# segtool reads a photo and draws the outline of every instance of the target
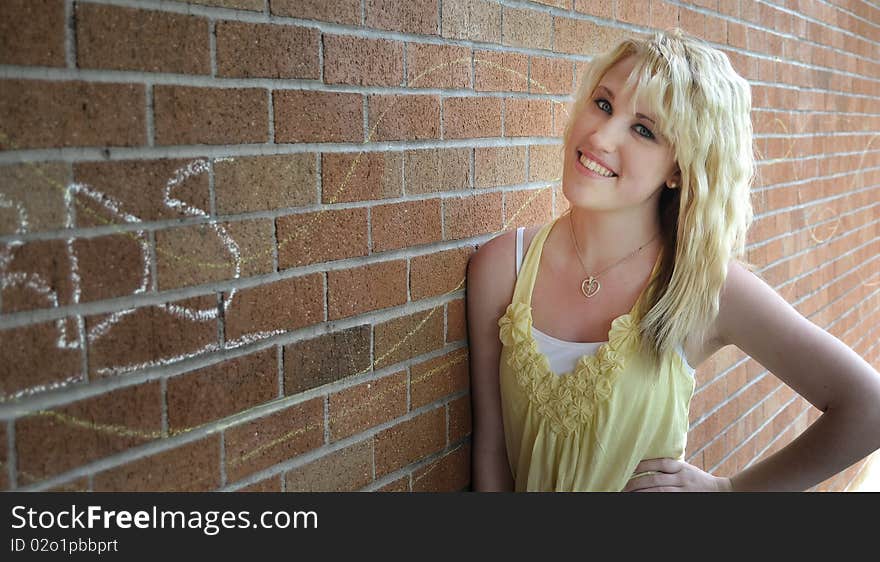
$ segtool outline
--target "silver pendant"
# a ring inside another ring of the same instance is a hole
[[[586,298],[590,298],[596,294],[600,290],[600,285],[597,279],[592,276],[582,282],[581,289]]]

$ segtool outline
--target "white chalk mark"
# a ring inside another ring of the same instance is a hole
[[[209,343],[200,349],[169,358],[162,358],[141,363],[122,366],[96,368],[96,373],[103,376],[115,376],[124,374],[130,372],[148,368],[168,365],[209,352],[220,350],[218,343]]]

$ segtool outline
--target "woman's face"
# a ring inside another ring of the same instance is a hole
[[[625,82],[635,65],[635,58],[629,57],[618,62],[608,70],[578,114],[574,115],[564,152],[563,193],[572,206],[606,210],[618,210],[645,205],[654,205],[668,179],[679,183],[673,148],[668,141],[660,136],[659,129],[652,121],[652,117],[643,104],[632,113],[631,98],[633,91],[624,89]]]

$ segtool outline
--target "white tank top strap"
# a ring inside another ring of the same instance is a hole
[[[523,254],[523,239],[524,227],[518,227],[516,233],[516,272],[517,278],[521,269]]]

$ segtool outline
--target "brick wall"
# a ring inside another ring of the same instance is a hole
[[[876,366],[880,360],[878,153],[880,78],[880,9],[863,1],[677,1],[311,0],[0,0],[0,488],[30,490],[463,490],[469,486],[470,415],[464,281],[468,255],[502,230],[545,222],[563,211],[558,150],[570,95],[589,57],[624,35],[677,25],[725,50],[753,88],[760,169],[749,257],[781,295]],[[758,364],[730,346],[699,368],[687,460],[706,469],[729,475],[790,442],[819,413]],[[861,464],[819,487],[844,490]]]

